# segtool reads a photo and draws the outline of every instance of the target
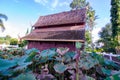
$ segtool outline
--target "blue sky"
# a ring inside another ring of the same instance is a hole
[[[27,30],[27,28],[31,29],[31,25],[32,25],[36,22],[40,15],[41,16],[51,14],[57,13],[65,11],[68,11],[72,9],[69,7],[69,3],[70,4],[72,0],[0,0],[0,13],[6,14],[8,17],[8,21],[4,21],[4,22],[6,29],[2,34],[0,31],[0,36],[4,36],[8,34],[13,37],[18,37],[19,34],[21,37],[24,36]],[[93,36],[95,40],[98,38],[97,35],[98,31],[100,31],[101,27],[105,27],[103,26],[108,23],[110,20],[110,0],[86,0],[89,1],[94,10],[96,10],[96,15],[98,15],[99,19],[96,20],[96,25],[93,31]]]

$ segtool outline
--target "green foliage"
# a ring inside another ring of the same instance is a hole
[[[99,32],[100,38],[97,43],[100,44],[100,43],[104,44],[104,45],[100,47],[104,50],[102,51],[109,52],[115,53],[115,48],[117,45],[117,41],[113,40],[112,37],[112,29],[110,28],[112,28],[110,23],[109,23],[105,25],[106,26],[102,28],[101,32]]]
[[[32,49],[30,49],[23,52],[25,52],[24,55],[17,56],[20,54],[13,55],[13,57],[8,59],[1,59],[0,57],[0,79],[7,79],[7,80],[11,78],[11,79],[16,80],[25,80],[29,79],[30,80],[34,80],[35,78],[40,79],[50,79],[55,77],[58,80],[70,79],[71,76],[75,78],[72,78],[75,80],[76,74],[76,62],[74,58],[76,55],[76,53],[75,52],[67,51],[66,53],[66,47],[65,49],[61,48],[59,49],[63,50],[63,52],[65,51],[64,55],[59,54],[59,51],[57,51],[59,48],[58,49],[54,48],[41,51],[41,52],[38,50],[34,48]],[[120,67],[116,64],[113,62],[106,59],[101,55],[94,53],[87,53],[83,51],[84,52],[81,52],[80,58],[78,62],[79,66],[78,65],[78,70],[80,77],[81,80],[85,79],[88,80],[92,80],[97,79],[95,80],[103,79],[108,78],[115,77],[116,79],[119,78],[115,75],[119,75],[119,73]],[[113,70],[117,72],[117,74],[113,74],[112,72]],[[8,53],[6,53],[1,53],[1,55],[4,55]],[[36,74],[38,75],[33,75],[33,73]],[[49,75],[53,75],[52,77]],[[31,73],[28,73],[29,72]]]
[[[70,5],[71,8],[74,9],[78,9],[86,7],[86,0],[73,0]]]
[[[61,74],[64,73],[67,68],[67,66],[62,63],[58,63],[54,65],[54,67],[55,71]]]
[[[95,10],[91,7],[89,2],[86,2],[86,0],[73,0],[70,5],[71,8],[74,9],[80,9],[85,8],[86,10],[86,20],[87,28],[88,32],[85,34],[86,36],[85,35],[86,39],[88,45],[89,43],[91,45],[91,49],[93,50],[94,48],[93,44],[94,46],[92,39],[92,31],[95,25],[95,21],[97,18],[96,13],[95,15]],[[88,49],[90,49],[89,47]]]
[[[31,73],[23,73],[21,74],[12,80],[36,80],[35,76]]]
[[[29,55],[25,62],[29,62],[32,61],[36,54],[36,52],[33,52],[30,54]]]
[[[88,70],[98,64],[99,64],[99,61],[91,56],[90,53],[84,53],[83,55],[82,53],[79,63],[79,67],[85,70]]]
[[[87,44],[90,44],[91,42],[90,33],[91,32],[87,31],[85,32],[85,36]]]
[[[10,41],[10,45],[17,45],[18,44],[18,40],[16,38],[12,38]]]
[[[23,47],[27,45],[28,43],[28,41],[25,40],[21,41],[18,45],[20,46],[18,47]]]
[[[0,44],[5,44],[3,43],[7,44],[10,44],[10,39],[12,38],[8,35],[4,36],[6,37],[0,37]]]
[[[10,68],[17,65],[15,61],[13,60],[0,59],[0,71],[9,69]]]
[[[112,35],[115,41],[116,39],[118,43],[120,39],[119,40],[120,32],[120,0],[111,0],[111,7],[112,5],[111,10],[111,16],[112,30]],[[119,44],[120,44],[120,43],[119,42]]]
[[[32,58],[36,55],[34,54],[33,56],[33,52],[39,51],[37,49],[33,49],[29,51],[29,55],[28,52],[26,55],[24,52],[24,55],[18,56],[20,54],[14,55],[12,56],[15,56],[9,59],[1,59],[0,57],[0,63],[1,61],[0,68],[0,78],[4,80],[5,79],[9,79],[11,77],[15,77],[23,72],[27,72],[25,71],[29,68],[27,67],[32,64],[32,60],[34,60]],[[3,53],[3,55],[6,54],[10,54],[8,53]]]
[[[54,57],[57,53],[56,53],[55,49],[49,49],[41,51],[40,56],[42,58],[50,58]]]
[[[80,49],[82,47],[82,43],[78,42],[76,42],[75,45],[77,49]]]

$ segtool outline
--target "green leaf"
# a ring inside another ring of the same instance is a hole
[[[5,70],[6,70],[17,65],[16,63],[17,62],[13,60],[1,59],[0,60],[0,71]]]
[[[72,61],[73,57],[75,56],[75,52],[68,52],[63,56],[63,60],[64,62],[68,62]]]
[[[90,54],[92,53],[85,53],[87,54],[83,54],[82,53],[81,58],[79,61],[79,67],[85,69],[85,70],[89,70],[90,68],[95,67],[95,65],[99,64],[98,60],[93,58]]]
[[[120,74],[115,74],[117,75],[113,75],[111,76],[106,78],[105,80],[120,80]]]
[[[72,59],[74,57],[76,53],[74,52],[68,52],[64,55],[66,56],[67,55],[71,57]]]
[[[75,45],[77,49],[80,49],[82,47],[82,43],[78,42],[76,42]]]
[[[41,57],[49,57],[49,58],[53,57],[57,54],[55,50],[54,49],[50,50],[52,49],[46,49],[48,50],[43,50],[40,54]]]
[[[111,75],[111,70],[106,69],[102,67],[101,69],[103,73],[103,74],[107,75]]]
[[[34,75],[31,73],[32,74],[28,73],[23,73],[21,74],[12,80],[36,80]]]
[[[28,62],[24,63],[18,66],[13,70],[15,71],[22,70],[26,69],[28,65],[32,64],[32,62]]]
[[[24,62],[25,64],[25,62],[28,57],[28,55],[23,55],[25,56],[15,58],[14,60],[16,61],[18,65],[22,65]]]
[[[107,59],[105,59],[104,62],[105,66],[112,66],[113,68],[120,69],[120,66],[114,63],[114,62]]]
[[[29,62],[33,60],[33,59],[37,53],[35,52],[31,52],[33,53],[30,53],[26,60],[25,61],[25,62]]]
[[[67,69],[67,66],[62,63],[58,63],[54,65],[54,67],[55,71],[61,74],[62,73]]]
[[[12,76],[14,72],[12,69],[7,69],[9,70],[2,70],[0,73],[1,75],[6,76]]]
[[[86,76],[86,80],[95,80],[95,79],[91,77],[86,75],[85,78]]]
[[[29,49],[24,52],[27,54],[31,54],[33,52],[39,53],[40,51],[38,49],[34,48],[30,49]]]

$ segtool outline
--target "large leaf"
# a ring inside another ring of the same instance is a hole
[[[3,70],[4,70],[8,69],[17,65],[16,63],[17,62],[13,60],[1,59],[0,60],[0,71]]]
[[[120,80],[120,74],[115,74],[117,75],[113,75],[111,76],[106,78],[105,80]]]
[[[9,70],[4,70],[0,71],[0,75],[5,76],[12,76],[14,72],[13,69],[7,69]]]
[[[22,74],[12,80],[36,80],[34,75],[30,73],[22,73]]]
[[[28,65],[32,64],[32,62],[28,62],[24,63],[18,66],[13,70],[15,71],[22,70],[26,69]]]
[[[28,57],[28,55],[23,55],[25,56],[15,58],[14,60],[16,61],[18,65],[22,65],[24,62],[25,64],[25,62]]]
[[[67,69],[67,66],[62,63],[58,63],[54,65],[54,67],[55,71],[61,74],[62,73]]]
[[[95,65],[99,64],[98,60],[96,59],[95,59],[88,54],[90,53],[85,53],[87,54],[81,55],[81,58],[79,62],[79,67],[84,69],[87,70],[93,67],[95,67]]]
[[[25,62],[29,62],[33,60],[33,59],[37,53],[35,52],[31,52],[25,61]]]
[[[63,57],[63,61],[66,62],[71,62],[72,61],[75,54],[74,52],[67,52]]]
[[[103,74],[107,75],[111,75],[111,70],[106,69],[102,67],[101,69],[103,73]]]
[[[76,53],[74,52],[68,52],[64,55],[66,56],[67,55],[71,57],[72,59],[74,57]]]
[[[42,57],[50,58],[53,57],[57,54],[55,50],[53,49],[54,50],[48,49],[47,50],[43,50],[40,54],[41,58]]]
[[[80,49],[82,47],[82,43],[78,42],[76,42],[75,45],[77,49]]]
[[[110,66],[119,70],[120,68],[120,66],[114,63],[114,62],[107,59],[104,59],[104,65],[106,66]]]
[[[32,64],[32,62],[25,62],[28,58],[30,56],[27,55],[23,55],[25,56],[19,57],[14,59],[16,62],[18,66],[13,70],[21,70],[26,69],[28,65]]]
[[[34,48],[30,49],[29,49],[24,52],[27,54],[31,54],[33,52],[39,53],[40,51],[38,49]]]

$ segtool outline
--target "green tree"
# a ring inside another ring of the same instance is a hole
[[[86,0],[73,0],[70,5],[71,8],[74,9],[80,9],[86,7]]]
[[[114,40],[118,40],[117,41],[120,45],[119,40],[120,42],[120,0],[111,0],[111,16],[112,30],[112,36]]]
[[[85,34],[86,40],[89,45],[91,42],[91,38],[89,34],[91,33],[88,31],[86,31]]]
[[[71,8],[73,9],[77,9],[86,8],[86,12],[87,16],[86,23],[88,27],[87,30],[89,32],[86,32],[90,34],[86,34],[89,35],[91,39],[90,42],[86,42],[89,43],[90,43],[93,50],[93,48],[94,48],[92,40],[92,31],[94,27],[95,23],[95,21],[97,18],[97,16],[95,14],[95,9],[94,11],[92,7],[91,7],[89,2],[86,2],[86,0],[73,0],[70,5]],[[87,38],[85,39],[88,40]],[[87,37],[89,36],[85,36]]]
[[[6,20],[9,18],[5,15],[0,13],[0,26],[3,32],[5,29],[2,18],[4,18]]]
[[[103,27],[101,31],[99,33],[100,38],[97,43],[102,43],[104,45],[100,47],[104,50],[103,51],[107,52],[111,52],[115,53],[115,47],[117,44],[114,40],[113,42],[112,35],[112,28],[110,23],[109,23],[104,26],[106,27]]]
[[[10,41],[10,45],[17,45],[18,43],[18,39],[14,38],[13,37]]]

